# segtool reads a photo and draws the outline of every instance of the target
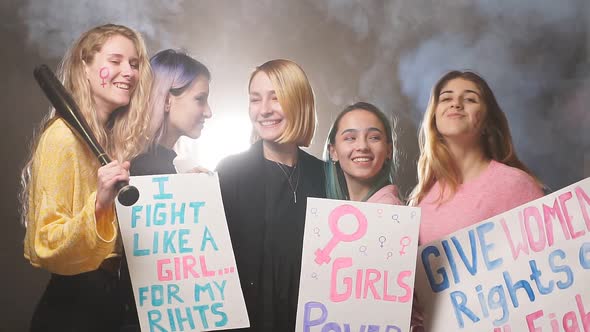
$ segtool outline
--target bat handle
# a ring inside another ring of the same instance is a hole
[[[118,191],[117,198],[120,204],[124,206],[130,206],[136,203],[140,195],[138,190],[135,186],[129,185],[129,183],[125,181],[120,181],[116,183],[116,188]]]
[[[99,154],[98,153],[97,157],[102,167],[108,164],[112,161],[109,157],[105,152],[103,152]]]
[[[129,185],[128,181],[119,181],[115,185],[118,192],[117,197],[118,201],[124,206],[130,206],[136,203],[140,195],[138,189],[134,186]],[[101,165],[104,166],[111,162],[111,160],[107,154],[103,152],[97,156]]]

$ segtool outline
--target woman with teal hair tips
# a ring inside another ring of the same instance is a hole
[[[325,149],[326,159],[326,192],[328,198],[398,205],[402,205],[397,188],[393,183],[393,177],[395,162],[393,129],[387,117],[374,105],[364,102],[359,102],[345,108],[337,117],[330,131]]]

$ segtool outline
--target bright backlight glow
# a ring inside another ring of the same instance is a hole
[[[185,137],[181,137],[175,145],[175,149],[180,159],[191,159],[198,165],[213,171],[217,165],[224,157],[244,151],[248,149],[250,145],[251,125],[247,112],[243,114],[228,114],[218,115],[214,113],[213,117],[205,122],[201,137],[197,139],[192,139]]]

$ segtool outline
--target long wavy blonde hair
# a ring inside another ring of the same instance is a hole
[[[56,73],[66,89],[72,96],[96,138],[111,158],[121,161],[130,160],[145,149],[147,141],[146,136],[149,124],[149,117],[147,112],[148,100],[152,82],[152,75],[149,60],[144,41],[140,34],[126,26],[111,24],[106,24],[94,28],[82,34],[65,55]],[[100,124],[96,110],[89,82],[86,77],[84,63],[91,64],[95,55],[109,39],[117,34],[127,38],[133,42],[138,56],[139,73],[137,83],[129,104],[116,110],[111,114],[106,127]],[[28,186],[31,174],[31,168],[38,141],[44,131],[55,117],[55,110],[51,109],[41,122],[36,133],[33,137],[29,157],[22,171],[20,200],[22,209],[21,214],[21,221],[26,225],[28,205]]]
[[[542,186],[527,167],[517,157],[506,116],[500,107],[491,89],[485,80],[474,72],[468,71],[451,71],[440,78],[433,88],[427,108],[420,128],[419,137],[420,155],[418,163],[418,183],[411,193],[409,204],[415,206],[423,199],[438,180],[441,186],[441,194],[439,201],[445,196],[444,191],[449,190],[451,198],[461,183],[461,174],[458,166],[436,125],[435,112],[438,105],[440,92],[449,81],[459,78],[467,80],[473,83],[479,88],[486,111],[481,128],[481,143],[485,156],[496,161],[522,170],[530,175]]]

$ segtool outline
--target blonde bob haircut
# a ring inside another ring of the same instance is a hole
[[[293,61],[282,59],[275,59],[267,62],[256,68],[250,77],[248,88],[250,87],[252,80],[258,73],[263,72],[268,76],[275,90],[279,102],[287,120],[286,128],[282,135],[277,139],[276,143],[294,143],[298,146],[308,147],[311,143],[315,130],[316,124],[315,103],[313,91],[306,75],[302,68]],[[260,139],[257,133],[252,132],[252,143]]]
[[[438,180],[441,186],[441,195],[438,199],[441,203],[445,190],[449,189],[450,197],[455,193],[462,180],[459,168],[436,125],[435,112],[438,105],[440,92],[449,81],[459,78],[472,82],[479,88],[483,104],[485,108],[485,115],[480,128],[480,143],[487,158],[522,170],[530,175],[543,187],[541,183],[517,157],[507,119],[500,107],[490,87],[482,77],[471,71],[451,71],[440,78],[438,82],[433,87],[429,101],[421,126],[419,134],[420,157],[418,163],[418,183],[410,195],[410,205],[418,205]]]

